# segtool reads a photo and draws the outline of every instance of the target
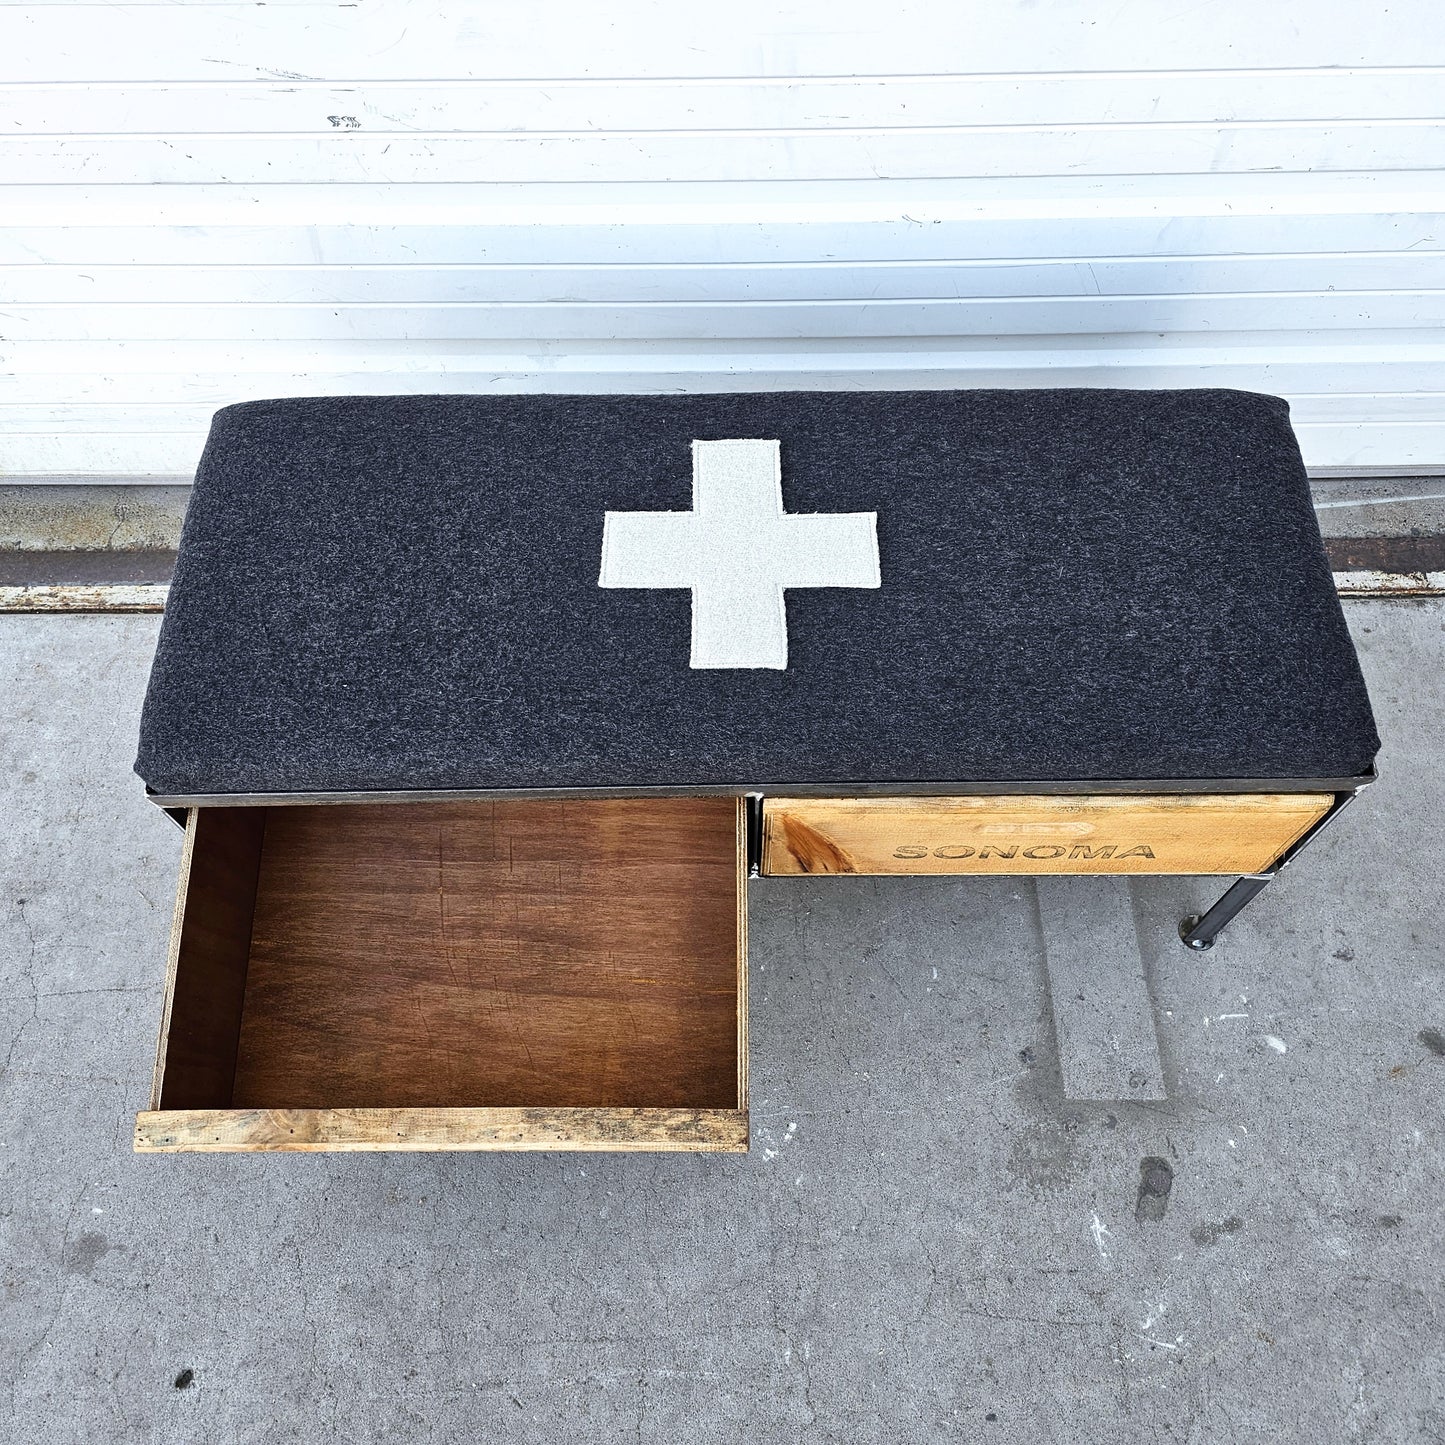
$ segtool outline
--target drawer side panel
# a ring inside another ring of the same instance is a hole
[[[259,808],[191,809],[180,877],[152,1102],[167,1109],[217,1107],[231,1103],[248,972],[249,952],[266,810]]]

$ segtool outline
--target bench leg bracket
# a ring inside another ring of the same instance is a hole
[[[1243,910],[1328,825],[1376,778],[1372,768],[1368,778],[1352,791],[1336,794],[1334,804],[1315,824],[1265,871],[1240,877],[1204,915],[1191,915],[1180,921],[1179,934],[1184,945],[1193,951],[1203,952],[1211,948],[1219,932]]]
[[[1180,937],[1185,946],[1195,951],[1205,951],[1213,947],[1217,934],[1262,891],[1267,887],[1275,875],[1271,872],[1266,874],[1247,875],[1238,879],[1205,914],[1187,916],[1179,924]]]

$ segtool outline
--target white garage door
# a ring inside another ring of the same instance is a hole
[[[351,392],[1093,385],[1251,387],[1289,396],[1312,467],[1414,469],[1445,463],[1445,11],[1436,0],[1096,4],[1070,0],[913,4],[744,0],[706,9],[668,0],[438,5],[426,0],[195,4],[0,5],[0,472],[23,475],[188,475],[215,406],[254,396]]]

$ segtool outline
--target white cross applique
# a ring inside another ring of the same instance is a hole
[[[829,587],[878,588],[881,582],[875,513],[791,514],[784,512],[779,440],[740,439],[693,442],[693,510],[689,512],[605,512],[599,585],[604,588],[688,588],[692,594],[691,668],[786,668],[789,659],[784,589]]]

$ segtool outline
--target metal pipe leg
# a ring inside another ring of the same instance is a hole
[[[1204,915],[1187,917],[1180,922],[1179,931],[1182,942],[1192,950],[1201,951],[1211,948],[1218,933],[1267,886],[1270,881],[1283,869],[1358,796],[1359,792],[1375,781],[1372,768],[1352,791],[1336,794],[1333,806],[1266,871],[1240,877]]]
[[[747,878],[760,877],[763,845],[763,795],[758,792],[745,795],[745,823],[747,866]]]
[[[1212,948],[1217,934],[1273,880],[1274,873],[1245,875],[1238,879],[1204,915],[1184,917],[1179,926],[1180,939],[1190,950],[1203,951]]]

